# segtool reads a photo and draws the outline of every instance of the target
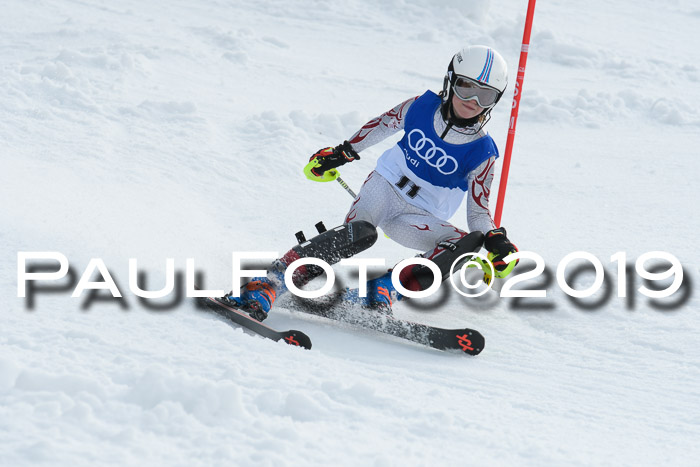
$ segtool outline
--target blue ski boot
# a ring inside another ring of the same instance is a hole
[[[343,299],[351,303],[358,304],[365,308],[375,310],[383,314],[391,315],[393,303],[404,298],[396,290],[393,285],[391,279],[391,271],[377,278],[367,281],[367,297],[359,297],[359,289],[351,289],[347,290]]]
[[[262,322],[267,316],[277,296],[275,289],[271,280],[265,277],[257,277],[252,280],[243,286],[241,290],[240,297],[234,297],[230,295],[225,297],[226,301],[230,302],[233,306],[249,313],[255,319]]]

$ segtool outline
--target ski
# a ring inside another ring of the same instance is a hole
[[[446,329],[408,321],[375,311],[361,309],[356,307],[339,305],[319,306],[317,304],[309,306],[297,302],[288,307],[292,310],[327,318],[401,338],[433,348],[440,350],[458,350],[469,355],[477,355],[484,349],[485,339],[481,333],[473,329],[466,328],[454,329]]]
[[[208,297],[206,298],[197,298],[198,302],[218,314],[224,317],[230,321],[259,335],[274,341],[284,340],[288,344],[301,347],[306,349],[310,349],[312,345],[309,337],[301,331],[294,330],[282,331],[278,331],[256,320],[244,311],[222,302],[218,298]]]

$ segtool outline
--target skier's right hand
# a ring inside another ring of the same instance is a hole
[[[309,162],[305,167],[304,172],[309,180],[320,181],[329,181],[334,180],[337,176],[327,175],[326,172],[352,161],[361,159],[359,155],[352,147],[348,141],[344,141],[341,145],[321,149],[311,156]]]

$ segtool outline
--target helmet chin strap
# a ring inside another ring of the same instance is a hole
[[[473,117],[465,119],[458,117],[452,102],[450,102],[449,110],[448,110],[450,121],[455,126],[464,128],[465,127],[470,127],[478,123],[480,117],[487,109],[482,110],[479,114]]]
[[[465,129],[473,129],[476,134],[483,126],[484,122],[476,128],[472,128],[480,123],[480,117],[485,116],[488,118],[489,109],[485,109],[478,115],[470,118],[464,119],[457,116],[450,98],[447,102],[441,105],[441,114],[448,126],[443,134],[443,139],[449,128],[454,127]]]

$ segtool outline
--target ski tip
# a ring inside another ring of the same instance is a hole
[[[283,333],[283,339],[287,344],[301,347],[307,349],[311,349],[312,345],[310,338],[305,334],[303,332],[294,330],[290,330]]]
[[[477,331],[469,329],[465,329],[457,332],[455,335],[457,342],[458,348],[462,350],[466,354],[475,356],[481,353],[485,345],[485,339],[483,335]]]

